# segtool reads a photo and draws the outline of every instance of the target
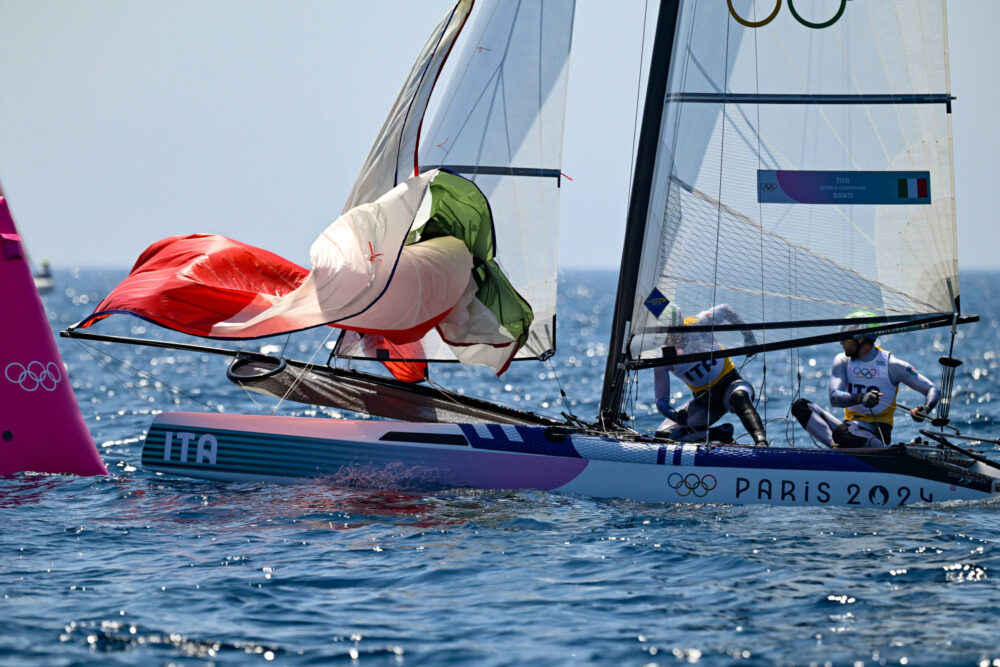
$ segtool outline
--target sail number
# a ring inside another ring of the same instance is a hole
[[[789,10],[795,19],[802,25],[809,28],[817,29],[821,29],[829,27],[836,23],[842,16],[846,8],[847,0],[840,0],[839,8],[832,18],[826,21],[820,22],[812,22],[805,19],[798,13],[795,7],[794,0],[788,0],[788,6]],[[733,0],[727,0],[729,11],[733,18],[742,25],[749,28],[759,28],[767,25],[775,19],[781,8],[782,0],[776,0],[774,9],[770,15],[759,21],[751,21],[742,17],[733,6]]]

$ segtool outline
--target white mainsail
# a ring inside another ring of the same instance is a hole
[[[794,3],[746,0],[683,0],[679,11],[642,259],[632,310],[632,356],[658,357],[666,323],[657,320],[665,301],[689,315],[723,302],[732,305],[748,323],[780,324],[765,334],[767,342],[786,342],[825,331],[808,326],[818,320],[829,325],[853,311],[862,310],[897,319],[953,312],[958,286],[945,0],[799,0]],[[789,178],[803,188],[779,201]]]

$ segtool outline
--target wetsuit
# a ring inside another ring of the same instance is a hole
[[[666,437],[681,441],[714,440],[731,441],[732,428],[708,429],[727,412],[735,413],[758,445],[767,445],[766,436],[758,414],[753,407],[754,392],[752,386],[742,378],[729,358],[721,355],[710,360],[657,367],[654,371],[654,383],[657,408],[665,418],[657,432]],[[724,350],[709,332],[685,333],[675,348],[678,354]],[[742,319],[726,304],[721,304],[684,321],[686,325],[709,325],[714,321],[719,324],[743,324]],[[681,380],[692,392],[693,398],[674,411],[670,405],[670,374]],[[745,343],[749,346],[756,344],[752,332],[746,331],[744,335]]]
[[[936,406],[939,396],[938,388],[927,378],[915,370],[911,365],[880,348],[873,346],[872,350],[859,359],[850,359],[845,353],[838,354],[833,363],[828,389],[831,406],[845,409],[845,417],[842,421],[806,399],[800,398],[793,403],[792,413],[814,439],[829,446],[848,447],[882,447],[892,443],[891,434],[899,384],[904,384],[924,395],[924,410],[927,414]],[[882,393],[879,405],[870,408],[863,405],[860,397],[871,389]]]

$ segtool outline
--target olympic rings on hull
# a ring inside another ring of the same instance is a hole
[[[11,382],[18,385],[26,391],[32,392],[40,388],[49,391],[54,391],[61,380],[61,373],[58,365],[53,362],[44,363],[37,361],[31,361],[26,366],[14,361],[7,365],[4,372],[6,379]]]
[[[674,472],[668,478],[668,484],[676,491],[679,496],[684,497],[691,495],[701,498],[705,496],[717,486],[717,480],[714,475],[708,474],[701,476],[694,473],[690,473],[684,475]]]
[[[826,21],[820,22],[812,22],[805,19],[797,12],[794,4],[794,0],[788,0],[788,7],[790,12],[797,22],[806,27],[814,29],[821,29],[829,27],[835,24],[841,17],[846,9],[847,0],[840,0],[840,5],[838,10],[833,17]],[[759,21],[751,21],[744,18],[737,12],[733,5],[733,0],[727,0],[728,8],[731,15],[739,24],[749,28],[759,28],[767,25],[775,19],[781,8],[782,0],[775,0],[775,6],[773,11],[765,18]]]

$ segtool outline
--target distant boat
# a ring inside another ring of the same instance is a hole
[[[55,285],[51,270],[49,261],[47,259],[42,261],[40,270],[32,274],[35,287],[40,294],[51,292]]]
[[[35,287],[38,293],[43,294],[51,291],[54,287],[54,278],[52,277],[49,260],[43,258],[40,270],[36,272],[32,271],[32,275]],[[0,198],[6,198],[2,186],[0,186]],[[25,253],[25,260],[30,264],[30,260]]]

